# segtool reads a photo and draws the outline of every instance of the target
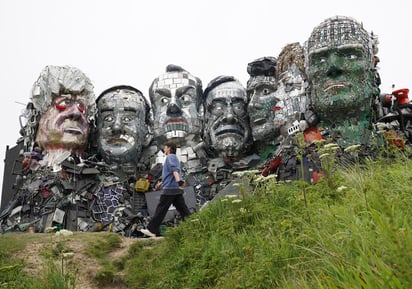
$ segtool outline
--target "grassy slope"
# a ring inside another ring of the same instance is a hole
[[[214,203],[179,226],[168,230],[163,240],[144,239],[132,243],[128,255],[117,259],[108,257],[109,252],[115,250],[119,242],[115,236],[74,234],[80,237],[86,245],[87,258],[95,258],[101,267],[94,275],[95,288],[116,288],[117,284],[123,284],[123,288],[293,288],[412,288],[412,276],[409,271],[412,261],[412,214],[412,161],[408,159],[399,159],[390,163],[386,161],[370,163],[363,169],[355,167],[348,171],[334,170],[329,182],[323,181],[315,185],[297,182],[277,185],[273,180],[259,182],[259,187],[252,193],[241,190],[241,199],[226,198]],[[14,259],[15,254],[40,234],[19,234],[17,238],[12,235],[0,236],[0,288],[74,288],[69,281],[76,276],[72,275],[61,277],[59,270],[45,270],[45,276],[27,276],[19,272],[25,264]],[[70,248],[63,243],[56,243],[53,250],[55,256],[59,256]]]
[[[300,183],[276,184],[272,181],[260,183],[260,187],[254,194],[244,193],[241,202],[229,198],[215,203],[175,229],[169,230],[164,241],[153,250],[146,250],[139,245],[127,265],[127,278],[130,288],[328,288],[412,288],[412,276],[409,271],[412,260],[412,237],[411,233],[412,217],[412,161],[401,159],[391,164],[386,161],[370,163],[366,169],[353,168],[348,171],[336,171],[332,177],[333,187],[325,181],[314,185]]]

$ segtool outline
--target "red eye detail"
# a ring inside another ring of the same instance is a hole
[[[59,111],[63,111],[63,110],[67,109],[67,105],[63,102],[61,103],[56,103],[55,107],[56,105],[56,107]]]
[[[273,111],[278,111],[282,109],[282,107],[278,106],[274,106],[273,109]]]
[[[78,102],[76,103],[77,105],[77,107],[80,112],[83,113],[85,112],[85,107],[82,103]]]

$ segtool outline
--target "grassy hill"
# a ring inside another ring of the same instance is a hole
[[[168,228],[164,239],[127,239],[111,233],[78,234],[58,239],[55,235],[41,234],[7,234],[0,236],[0,288],[206,288],[382,288],[412,288],[412,275],[410,271],[412,260],[412,160],[400,157],[392,160],[369,161],[365,166],[331,170],[327,178],[314,185],[301,182],[276,183],[273,178],[263,179],[247,175],[242,176],[242,180],[251,180],[252,187],[246,190],[243,185],[239,185],[239,196],[228,196],[212,203],[175,228]],[[33,244],[42,244],[37,262],[43,264],[36,274],[27,269],[28,260],[25,252],[31,252]],[[75,240],[80,240],[77,247],[72,247]]]

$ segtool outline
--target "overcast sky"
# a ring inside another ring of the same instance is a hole
[[[363,23],[368,32],[373,31],[379,38],[379,71],[382,79],[381,92],[391,92],[392,83],[397,88],[412,88],[412,77],[410,71],[412,64],[412,52],[410,11],[408,1],[401,0],[381,1],[353,1],[309,0],[286,1],[264,0],[209,0],[205,1],[185,0],[152,0],[148,1],[130,0],[0,0],[0,68],[1,98],[0,115],[2,126],[2,135],[0,145],[0,155],[4,159],[6,146],[14,146],[19,136],[19,116],[30,98],[31,88],[45,65],[68,65],[77,67],[89,76],[94,85],[96,96],[109,87],[122,84],[134,86],[148,96],[148,89],[153,79],[165,71],[166,64],[177,64],[200,78],[205,88],[210,80],[219,75],[233,75],[245,85],[248,78],[246,70],[247,63],[264,56],[277,56],[286,44],[294,42],[304,43],[314,27],[327,18],[336,15],[350,16]],[[4,163],[0,163],[0,187],[2,183]]]

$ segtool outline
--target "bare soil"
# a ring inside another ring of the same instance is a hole
[[[60,257],[55,259],[54,262],[64,273],[70,273],[76,276],[75,285],[75,289],[86,289],[107,288],[126,289],[127,287],[120,281],[115,284],[97,285],[94,278],[101,267],[97,261],[86,253],[86,249],[89,242],[104,237],[106,233],[74,233],[73,235],[64,237],[60,236],[52,236],[48,234],[35,234],[37,238],[33,238],[26,246],[25,250],[20,251],[17,257],[22,258],[25,263],[24,270],[33,276],[37,276],[44,274],[45,264],[51,258],[44,258],[45,254],[52,254],[51,250],[55,247],[58,242],[63,243],[64,248],[74,254],[68,254],[67,258]],[[109,259],[113,261],[121,258],[127,254],[130,246],[135,242],[142,239],[125,238],[121,236],[121,244],[110,253]],[[119,272],[118,280],[122,280],[121,276],[124,272]]]

